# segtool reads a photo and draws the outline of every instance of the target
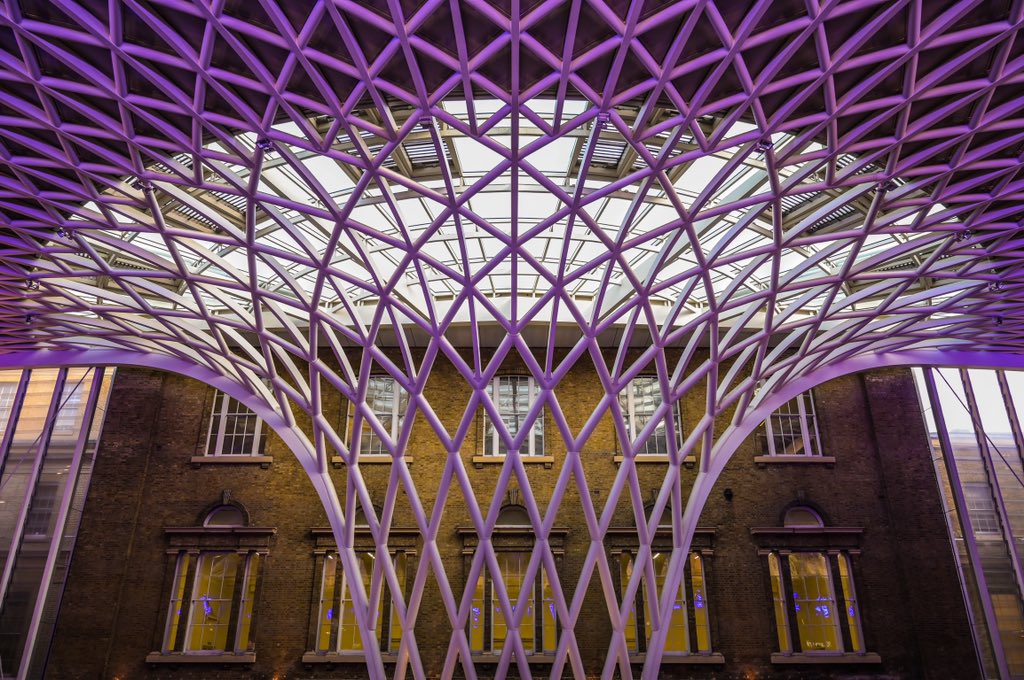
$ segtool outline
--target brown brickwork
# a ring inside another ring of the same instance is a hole
[[[815,390],[824,453],[836,463],[754,463],[760,452],[754,437],[744,444],[727,467],[704,512],[697,541],[706,554],[713,649],[724,656],[724,665],[665,664],[663,677],[764,678],[976,678],[977,667],[948,540],[917,397],[909,370],[891,370],[839,378]],[[204,451],[213,390],[192,380],[151,371],[124,368],[118,372],[50,659],[48,677],[58,679],[254,677],[259,678],[354,678],[366,675],[360,664],[302,664],[303,653],[311,651],[319,566],[323,561],[323,534],[311,530],[326,526],[326,517],[301,467],[278,438],[271,436],[264,453],[274,458],[269,467],[247,464],[192,464],[191,459]],[[254,623],[256,662],[251,665],[146,664],[147,654],[160,650],[174,565],[166,527],[196,526],[226,491],[249,511],[251,526],[273,528]],[[757,552],[773,539],[751,529],[781,526],[784,510],[796,502],[817,509],[830,527],[859,527],[853,566],[867,650],[881,656],[881,663],[861,665],[772,665],[771,656],[777,649],[766,558]],[[451,585],[460,595],[465,584],[467,501],[454,486],[445,499],[444,522],[438,539]],[[428,582],[415,632],[427,673],[438,677],[451,634],[433,577]],[[408,446],[414,483],[428,513],[433,507],[447,452],[421,420]],[[577,635],[589,674],[600,674],[611,626],[596,574],[589,586]],[[592,501],[600,511],[617,472],[615,432],[606,416],[582,453]],[[555,525],[566,528],[560,574],[569,598],[591,541],[579,519],[580,500],[575,484],[570,484]],[[431,374],[426,395],[450,433],[455,431],[471,391],[451,366],[440,363]],[[593,373],[577,367],[558,386],[557,396],[576,432],[603,394]],[[541,509],[547,507],[566,454],[550,416],[544,426],[552,466],[529,465],[532,490]],[[470,462],[482,448],[480,426],[461,451],[479,503],[490,503],[500,466]],[[374,502],[382,500],[391,473],[389,463],[361,467]],[[665,463],[639,464],[640,488],[646,497],[661,485]],[[694,390],[682,402],[684,425],[702,415],[703,395]],[[407,499],[400,498],[393,525],[415,526]],[[340,431],[346,412],[338,395],[327,397]],[[614,525],[627,528],[633,522],[630,506],[622,501]],[[347,489],[344,467],[331,470],[343,501]],[[683,491],[692,483],[696,469],[684,469]],[[415,554],[409,563],[410,584],[421,554]]]

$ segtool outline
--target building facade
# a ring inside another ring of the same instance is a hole
[[[979,678],[978,664],[914,382],[908,370],[894,369],[840,377],[798,397],[776,411],[733,457],[702,514],[687,560],[683,587],[672,598],[662,668],[663,677],[772,678],[816,677]],[[292,452],[253,414],[212,388],[187,378],[145,369],[120,369],[113,384],[110,407],[46,673],[49,678],[221,677],[302,678],[364,678],[366,670],[348,582],[322,507]],[[373,517],[368,517],[342,459],[332,461],[332,479],[354,525],[351,540],[371,602],[378,601],[375,631],[389,674],[402,672],[402,643],[410,638],[397,611],[418,606],[413,632],[426,677],[462,676],[463,668],[445,666],[458,613],[445,610],[439,588],[451,588],[465,608],[465,642],[481,678],[493,674],[512,635],[519,635],[531,675],[549,676],[563,630],[552,589],[565,588],[565,599],[580,609],[576,633],[585,676],[606,672],[612,615],[626,616],[624,643],[636,674],[646,654],[653,615],[646,598],[662,589],[674,533],[668,513],[653,533],[651,554],[638,550],[636,514],[649,512],[665,474],[669,438],[703,412],[701,394],[688,394],[634,456],[636,493],[622,495],[603,536],[594,541],[581,515],[601,512],[624,458],[610,417],[600,424],[580,457],[587,484],[566,484],[564,446],[546,417],[524,434],[520,456],[528,463],[529,489],[514,482],[490,505],[506,455],[481,409],[460,458],[477,498],[444,488],[449,455],[428,429],[414,424],[401,463],[382,453],[381,437],[397,437],[409,402],[392,380],[377,375],[367,390],[377,426],[365,426],[354,441],[353,411],[338,394],[324,394],[325,408],[356,449]],[[444,513],[435,541],[446,577],[439,580],[405,493],[392,507],[380,505],[389,485],[404,483],[394,465],[405,465],[428,514]],[[510,365],[493,382],[496,408],[511,431],[532,402],[532,384]],[[457,372],[438,366],[424,389],[432,403],[451,402],[452,412],[438,414],[454,430],[471,392]],[[661,397],[641,375],[618,398],[631,436],[646,427]],[[604,392],[595,374],[577,369],[557,387],[557,399],[588,414]],[[543,510],[558,493],[563,500],[548,534],[549,554],[538,554],[524,492]],[[494,557],[469,581],[480,543],[471,518],[473,512],[499,512],[492,540]],[[372,521],[391,522],[388,544],[375,545],[366,526]],[[682,493],[697,472],[699,452],[683,463]],[[602,589],[616,590],[621,612],[609,612]],[[601,554],[589,578],[580,578],[593,550]],[[503,599],[493,579],[501,580],[513,601]],[[513,658],[508,673],[524,675]],[[394,570],[373,566],[386,557]],[[418,602],[408,599],[422,580]]]

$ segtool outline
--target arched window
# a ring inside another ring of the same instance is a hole
[[[231,505],[221,505],[209,512],[204,521],[203,525],[208,527],[215,526],[233,526],[238,527],[246,525],[244,514],[238,507]]]
[[[542,564],[538,571],[539,577],[527,581],[526,574],[534,544],[534,533],[526,509],[516,504],[504,507],[496,521],[495,535],[492,539],[500,572],[512,609],[505,611],[495,589],[495,584],[486,567],[482,569],[476,583],[468,628],[471,650],[479,654],[499,654],[504,647],[506,638],[521,597],[526,594],[518,626],[519,634],[527,654],[553,654],[557,648],[558,626],[553,593],[547,571]],[[561,553],[560,542],[565,532],[556,529],[548,539],[557,555]]]
[[[230,655],[230,660],[254,660],[254,642],[251,633],[261,571],[273,529],[249,527],[245,512],[236,505],[226,503],[213,507],[205,516],[199,528],[170,528],[165,530],[179,548],[174,558],[174,573],[167,620],[161,653],[148,656],[147,661],[157,663],[172,660],[175,654]]]
[[[320,594],[316,628],[314,649],[303,657],[304,662],[314,663],[329,661],[337,655],[348,656],[362,656],[365,652],[364,641],[356,618],[349,574],[343,569],[332,534],[328,529],[313,531],[318,538],[317,558],[319,566],[320,581],[317,585]],[[403,634],[402,622],[390,586],[382,574],[382,584],[376,619],[376,635],[380,650],[386,656],[397,653]],[[353,520],[355,532],[355,550],[360,579],[366,594],[370,596],[372,576],[378,554],[364,511],[358,509]],[[415,556],[416,530],[411,528],[392,527],[389,538],[389,554],[403,598],[411,557]]]
[[[668,616],[664,653],[668,655],[711,654],[711,634],[706,579],[705,556],[698,550],[692,550],[683,566],[684,574]],[[624,627],[628,649],[636,655],[647,652],[652,634],[652,612],[647,596],[646,576],[642,576]],[[652,544],[652,558],[656,595],[660,598],[665,586],[671,554],[671,524],[662,523]],[[625,597],[625,592],[636,568],[636,548],[623,549],[619,556],[620,596]],[[653,506],[646,506],[645,515],[649,518]],[[671,521],[667,512],[662,518],[662,522]]]
[[[859,610],[854,589],[850,551],[835,549],[829,536],[849,536],[848,532],[827,528],[819,513],[807,506],[797,505],[785,511],[782,531],[777,532],[779,543],[787,542],[792,545],[786,549],[773,550],[768,553],[768,565],[779,649],[782,654],[840,655],[849,652],[863,655],[864,649]],[[822,544],[822,550],[811,547],[816,543]],[[842,600],[837,599],[837,584]],[[796,540],[782,537],[801,537]],[[821,537],[819,542],[811,537]]]

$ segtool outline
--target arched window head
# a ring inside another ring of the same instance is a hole
[[[496,526],[530,526],[531,523],[526,509],[521,506],[515,505],[511,505],[503,508],[500,512],[496,522]]]
[[[819,514],[813,510],[805,506],[795,506],[786,511],[784,519],[784,526],[789,527],[823,527],[824,523]]]
[[[235,527],[240,526],[246,526],[247,523],[243,511],[237,507],[232,505],[219,505],[209,512],[204,521],[203,525],[208,527],[219,526]]]

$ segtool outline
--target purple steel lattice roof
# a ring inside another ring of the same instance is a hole
[[[1021,3],[980,1],[694,2],[409,0],[15,2],[0,7],[0,343],[5,365],[56,362],[142,363],[193,374],[232,393],[263,414],[303,462],[330,514],[349,573],[357,573],[348,522],[358,502],[382,546],[399,493],[409,498],[425,543],[410,597],[395,608],[407,626],[395,674],[424,675],[413,626],[427,580],[436,578],[453,631],[444,669],[476,676],[465,630],[473,589],[446,576],[434,542],[441,510],[422,502],[407,467],[397,465],[378,518],[359,472],[358,454],[322,415],[321,390],[334,388],[358,405],[355,430],[365,418],[401,461],[414,419],[427,423],[451,453],[436,498],[462,493],[476,509],[471,521],[480,537],[490,537],[506,487],[518,483],[538,539],[525,578],[548,572],[562,632],[551,674],[584,673],[574,633],[586,584],[600,582],[615,630],[603,674],[631,674],[623,629],[627,610],[612,586],[600,542],[617,502],[634,499],[640,549],[625,603],[650,571],[651,529],[671,514],[679,531],[661,605],[651,602],[654,640],[643,673],[655,678],[666,628],[658,623],[683,573],[683,559],[704,498],[738,442],[781,401],[831,375],[887,363],[963,361],[1020,365],[1024,63]],[[539,387],[528,421],[547,410],[568,450],[552,499],[536,500],[518,453],[507,456],[496,491],[475,489],[458,452],[480,408],[493,418],[510,451],[517,452],[531,429],[505,430],[487,386],[509,356],[519,357]],[[570,484],[589,500],[580,453],[598,420],[610,413],[626,446],[616,483],[604,504],[577,508],[595,542],[580,574],[556,574],[547,537]],[[707,390],[707,415],[672,443],[665,481],[650,519],[641,515],[633,456],[661,417],[677,428],[670,404],[690,389]],[[457,432],[446,431],[422,390],[433,365],[452,363],[475,390]],[[555,394],[560,378],[577,364],[593,365],[607,394],[580,432],[570,430]],[[664,400],[632,445],[615,395],[640,373],[657,375]],[[368,377],[383,370],[410,393],[410,410],[393,441],[365,404]],[[351,579],[371,676],[383,675],[372,616],[360,579]],[[513,623],[496,670],[531,672]],[[699,443],[703,452],[696,486],[681,492],[678,468]],[[465,583],[499,569],[490,544],[482,540]],[[343,508],[327,474],[329,456],[340,455],[349,469]],[[295,426],[292,408],[313,416],[311,436]],[[736,407],[728,428],[716,430],[715,417]],[[378,559],[379,577],[396,584],[394,569]],[[501,579],[495,595],[512,612]]]

